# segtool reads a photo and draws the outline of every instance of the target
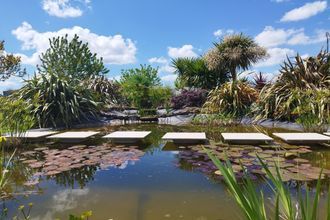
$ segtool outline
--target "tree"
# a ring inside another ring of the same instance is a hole
[[[150,89],[157,86],[161,86],[161,81],[158,75],[158,69],[153,68],[149,65],[141,65],[140,68],[130,69],[122,71],[122,75],[120,81],[121,86],[122,84],[122,92],[135,107],[142,108],[151,108],[153,104],[150,98]]]
[[[235,34],[233,35],[229,35],[225,37],[218,43],[214,43],[214,47],[205,54],[204,59],[208,68],[213,71],[225,68],[230,72],[233,82],[237,82],[237,72],[241,70],[244,71],[249,69],[253,64],[266,57],[267,53],[265,48],[261,47],[251,38],[242,34]]]
[[[63,75],[68,78],[70,84],[71,82],[77,84],[82,80],[88,79],[93,76],[97,76],[104,75],[109,72],[104,66],[102,58],[97,58],[97,55],[92,53],[89,48],[87,43],[80,42],[78,35],[75,35],[72,40],[69,40],[68,35],[63,36],[65,37],[55,37],[49,40],[50,46],[46,51],[46,52],[42,54],[40,58],[41,62],[41,65],[37,67],[39,73],[46,73],[51,72],[59,76]]]
[[[21,68],[21,59],[19,56],[15,56],[12,54],[6,54],[5,52],[4,41],[0,41],[0,81],[2,81],[6,80],[12,76],[16,76],[21,77],[25,75],[26,74],[26,70]]]
[[[209,70],[206,65],[205,61],[201,58],[178,58],[173,60],[172,61],[172,65],[175,69],[175,71],[178,75],[177,79],[176,84],[182,87],[190,87],[206,89],[212,89],[222,84],[228,80],[228,75],[224,70],[219,71]]]

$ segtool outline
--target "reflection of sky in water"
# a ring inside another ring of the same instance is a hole
[[[189,130],[200,131],[204,128],[196,127],[175,127],[151,125],[132,127],[141,130],[153,130],[152,135],[146,139],[146,143],[143,147],[144,155],[137,161],[126,160],[117,166],[112,165],[101,167],[90,166],[63,173],[53,178],[41,177],[41,182],[37,185],[42,191],[42,195],[32,195],[25,199],[21,198],[17,201],[6,201],[12,215],[18,206],[30,202],[35,204],[32,211],[34,219],[52,219],[56,218],[67,219],[69,214],[80,214],[85,211],[90,210],[94,211],[92,219],[118,219],[127,220],[134,219],[143,220],[166,219],[237,219],[239,214],[238,210],[222,185],[215,181],[206,168],[213,164],[203,163],[205,170],[193,168],[193,163],[201,163],[197,160],[192,159],[188,167],[181,166],[191,157],[184,153],[188,149],[182,150],[175,146],[167,146],[160,141],[163,134],[170,131],[185,131]],[[213,139],[219,137],[221,130],[209,132],[207,136]],[[132,129],[128,125],[127,130]],[[265,196],[269,193],[265,190]]]

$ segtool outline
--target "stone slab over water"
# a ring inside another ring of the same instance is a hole
[[[288,143],[296,144],[299,143],[304,144],[310,143],[308,144],[315,143],[325,143],[330,142],[330,137],[321,134],[315,133],[310,133],[305,132],[301,133],[273,133],[273,135]]]
[[[273,141],[273,138],[270,137],[262,133],[221,133],[222,136],[225,142],[237,144],[257,144],[269,142]]]

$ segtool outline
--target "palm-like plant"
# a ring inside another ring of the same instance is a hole
[[[212,71],[207,68],[205,61],[201,58],[177,58],[172,61],[172,65],[175,69],[175,71],[178,75],[178,79],[184,87],[190,87],[206,89],[212,89],[228,81],[229,76],[226,71],[222,70],[218,71]]]
[[[68,82],[66,75],[58,75],[54,73],[49,73],[47,74],[36,75],[31,79],[26,81],[26,83],[19,92],[20,98],[27,101],[31,106],[31,108],[39,123],[39,127],[48,127],[50,126],[57,127],[61,126],[70,127],[76,122],[78,122],[84,119],[88,120],[92,117],[96,116],[97,108],[97,103],[93,101],[93,98],[90,90],[79,86],[74,86]]]
[[[329,95],[330,81],[330,73],[329,68],[330,58],[330,54],[324,51],[321,51],[317,56],[304,59],[297,55],[293,62],[289,59],[285,61],[281,68],[279,77],[274,84],[265,86],[262,90],[260,95],[259,106],[260,112],[258,118],[270,118],[291,120],[296,118],[303,105],[305,109],[310,109],[312,114],[317,115],[320,120],[327,119],[330,114],[330,99]]]
[[[260,91],[267,83],[267,79],[260,71],[259,74],[255,74],[253,78],[253,84],[256,89]]]
[[[208,68],[211,70],[217,70],[225,68],[231,73],[232,80],[235,82],[237,81],[237,72],[240,70],[244,71],[249,69],[253,64],[266,57],[267,53],[265,49],[254,42],[255,41],[251,38],[242,34],[227,35],[220,43],[215,43],[213,48],[205,54],[204,59]]]

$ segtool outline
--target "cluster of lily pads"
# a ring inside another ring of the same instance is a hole
[[[322,169],[322,179],[330,177],[330,170],[320,168],[312,165],[310,161],[301,157],[303,155],[312,152],[309,146],[306,146],[286,149],[279,146],[273,146],[270,148],[265,148],[257,146],[229,146],[220,144],[218,145],[211,145],[203,146],[199,145],[182,147],[178,154],[179,162],[178,166],[184,169],[189,169],[199,171],[212,176],[212,177],[221,179],[222,174],[213,163],[206,153],[203,147],[210,149],[214,155],[224,162],[228,159],[232,164],[233,171],[235,172],[237,178],[243,177],[243,171],[247,171],[251,178],[258,178],[258,176],[265,176],[266,172],[263,170],[258,157],[266,164],[271,172],[276,176],[276,166],[280,168],[279,170],[283,181],[312,181],[318,179]]]
[[[97,166],[101,169],[107,169],[110,167],[118,167],[125,166],[130,161],[137,161],[144,155],[143,151],[139,150],[137,146],[112,145],[107,143],[99,146],[76,145],[65,149],[50,149],[46,147],[35,148],[34,150],[21,153],[22,157],[20,159],[22,163],[26,164],[31,168],[38,171],[33,175],[37,177],[45,175],[46,176],[53,176],[68,171],[81,168],[85,166]],[[35,179],[27,182],[25,185],[34,185],[39,182]]]

